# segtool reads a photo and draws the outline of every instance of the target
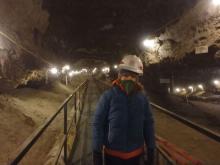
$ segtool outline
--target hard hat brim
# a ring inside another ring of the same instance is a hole
[[[141,75],[143,75],[143,71],[142,70],[138,70],[132,67],[126,66],[128,65],[120,64],[118,69],[120,70],[124,69],[122,70],[127,70],[138,74]]]

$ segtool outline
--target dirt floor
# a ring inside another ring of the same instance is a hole
[[[76,80],[74,84],[70,87],[71,86],[66,87],[66,86],[60,83],[55,83],[51,86],[44,87],[40,89],[23,88],[19,89],[14,89],[9,85],[3,82],[0,82],[0,142],[1,146],[0,155],[0,164],[3,165],[8,163],[14,155],[15,151],[26,139],[37,128],[49,117],[56,112],[61,104],[67,96],[72,93],[73,89],[83,81],[81,80]],[[48,155],[53,147],[57,140],[60,136],[63,130],[62,117],[58,117],[56,121],[52,125],[46,132],[36,145],[30,151],[27,156],[21,164],[36,165],[42,164],[48,160]]]

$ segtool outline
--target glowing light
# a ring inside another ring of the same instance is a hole
[[[184,92],[186,92],[186,89],[184,88],[181,90]]]
[[[55,75],[56,74],[58,74],[58,70],[55,66],[54,68],[52,68],[51,67],[50,72]]]
[[[147,39],[143,41],[143,45],[148,48],[152,48],[156,47],[156,41],[153,39],[149,40],[151,39]]]
[[[87,73],[88,71],[89,70],[84,68],[80,70],[73,70],[68,73],[69,76],[72,77],[76,75],[82,74],[83,73]]]
[[[62,73],[64,73],[69,70],[70,70],[70,66],[69,65],[65,65],[62,69]]]
[[[116,65],[114,65],[114,69],[117,69],[119,67]]]
[[[86,69],[82,69],[81,72],[83,72],[87,73],[89,71]]]
[[[73,76],[73,72],[70,72],[69,75],[71,78]]]
[[[219,85],[220,84],[219,80],[215,80],[212,82],[216,85]]]
[[[212,0],[212,3],[217,6],[220,5],[220,0]]]
[[[73,70],[69,72],[69,76],[72,77],[76,75],[78,75],[82,73],[81,71],[75,71]]]
[[[103,73],[109,73],[110,72],[110,68],[108,67],[104,67],[102,70]]]
[[[180,88],[177,88],[174,90],[178,93],[181,91]]]
[[[193,86],[189,86],[188,89],[192,90],[190,91],[193,92],[194,90]]]
[[[92,72],[93,74],[97,72],[97,68],[94,68]]]
[[[203,85],[199,84],[198,87],[199,89],[204,90],[204,89]]]

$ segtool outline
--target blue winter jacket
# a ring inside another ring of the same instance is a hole
[[[93,151],[101,152],[103,145],[110,149],[119,151],[124,152],[130,152],[143,146],[145,141],[148,149],[155,149],[154,123],[149,105],[149,103],[143,92],[139,91],[131,95],[128,95],[124,92],[117,86],[113,86],[112,88],[108,90],[102,95],[100,99],[94,116],[93,129]]]

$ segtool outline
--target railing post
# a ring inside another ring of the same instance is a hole
[[[158,148],[156,148],[156,152],[155,156],[156,160],[154,161],[156,161],[156,165],[159,165],[159,152]]]
[[[81,87],[79,90],[79,111],[81,111]]]
[[[74,105],[75,115],[74,113],[75,117],[74,115],[75,119],[74,118],[75,122],[76,125],[77,121],[77,94],[75,92],[74,97],[75,102],[74,100]]]
[[[67,164],[67,137],[68,139],[67,132],[67,103],[65,103],[64,108],[64,134],[66,137],[64,144],[64,163]]]

